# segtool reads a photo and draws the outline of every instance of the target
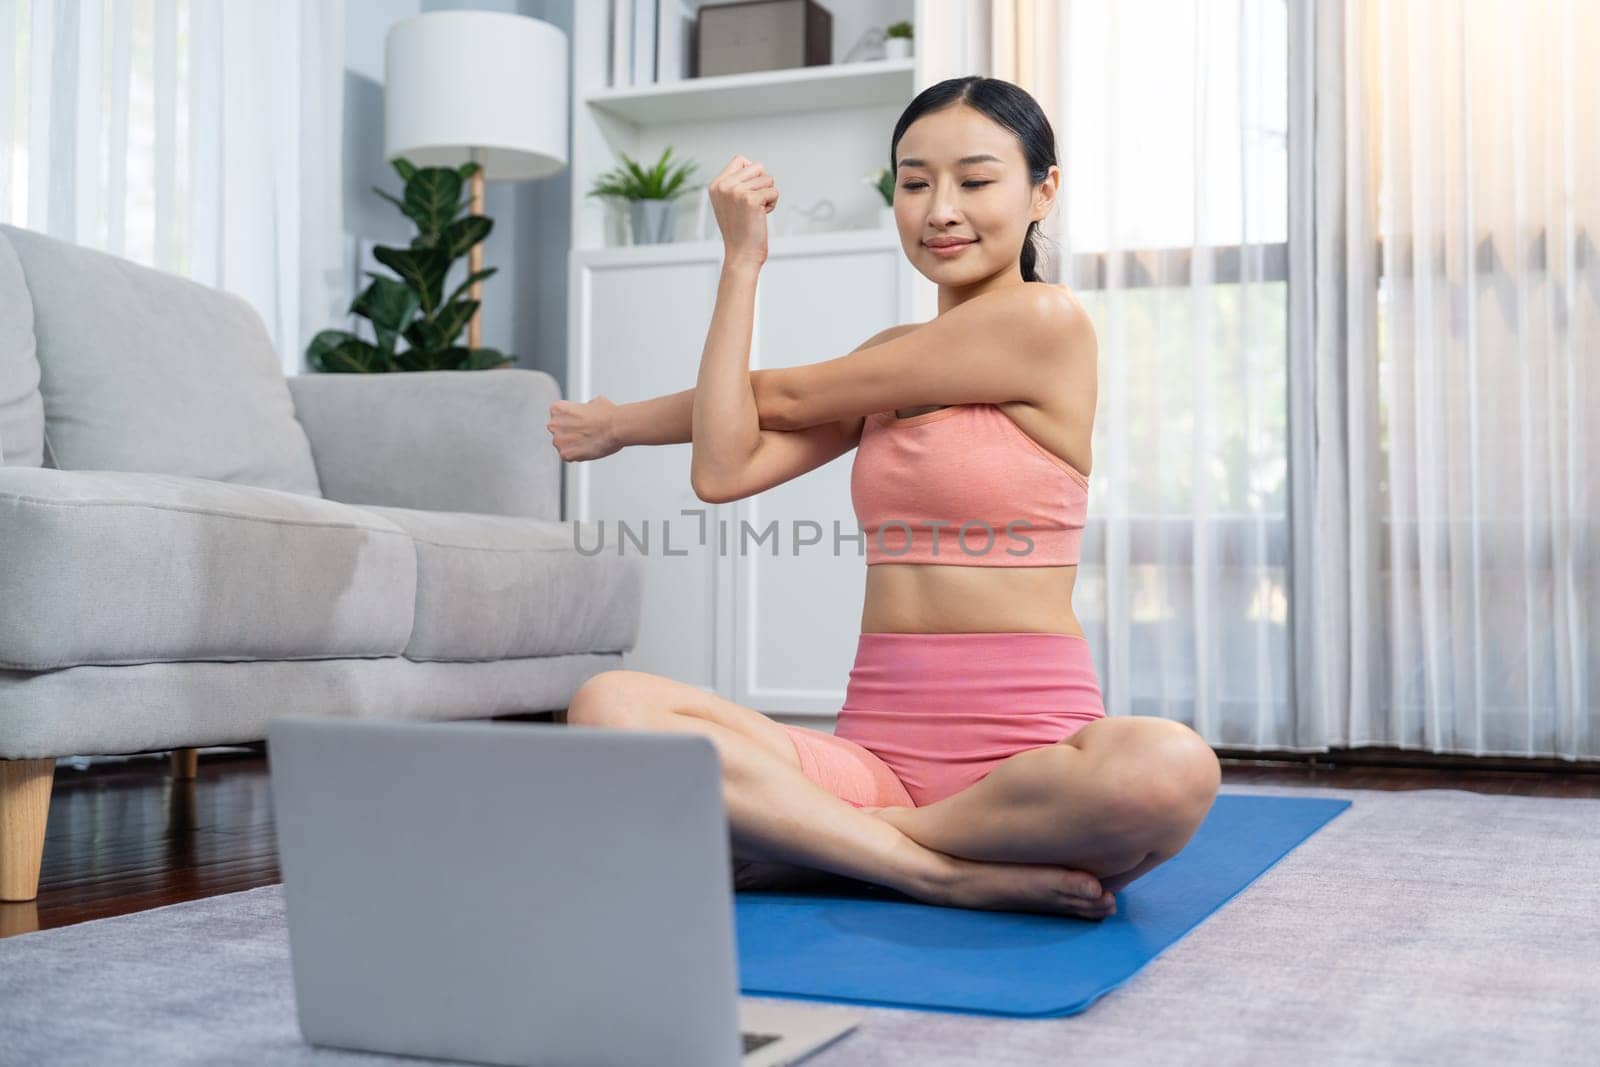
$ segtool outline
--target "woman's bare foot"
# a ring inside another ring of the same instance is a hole
[[[937,885],[905,892],[930,904],[986,910],[1027,911],[1099,919],[1115,914],[1115,897],[1107,890],[1098,899],[1086,899],[1081,895],[1098,887],[1098,881],[1086,872],[1045,865],[977,862],[946,856],[947,868]],[[733,867],[733,890],[804,890],[862,885],[858,880],[818,869],[773,862],[734,859]]]
[[[1039,912],[1100,919],[1116,913],[1115,897],[1091,872],[1044,864],[974,861],[930,850],[944,868],[934,886],[910,894],[931,903],[967,908]],[[910,809],[887,806],[860,809],[898,827],[897,814]]]
[[[1034,912],[1099,920],[1116,914],[1115,894],[1105,889],[1094,875],[1085,871],[1043,864],[973,861],[935,852],[947,865],[944,874],[924,892],[913,894],[930,903],[977,909]]]
[[[930,877],[915,886],[892,887],[926,903],[984,910],[1018,911],[1071,916],[1097,920],[1116,914],[1115,896],[1090,872],[1045,864],[974,861],[928,849],[908,837],[903,839],[906,848],[918,850],[930,861]],[[860,885],[858,880],[824,870],[775,862],[749,860],[733,857],[733,886],[735,891],[776,889],[795,890]],[[862,807],[864,811],[893,823],[895,807]]]

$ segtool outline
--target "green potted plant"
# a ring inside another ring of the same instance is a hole
[[[912,53],[912,45],[913,31],[911,21],[900,21],[890,24],[886,29],[886,39],[885,44],[886,58],[893,59],[910,57]]]
[[[886,167],[881,167],[873,174],[864,178],[863,183],[875,188],[883,201],[879,214],[880,226],[893,229],[895,225],[893,207],[895,180],[893,173]]]
[[[460,346],[456,342],[481,303],[463,296],[474,283],[497,273],[493,267],[470,273],[446,299],[442,288],[453,263],[489,235],[493,221],[483,215],[461,215],[471,204],[461,196],[462,184],[479,166],[469,162],[458,168],[440,167],[418,168],[402,158],[392,162],[405,184],[403,200],[374,187],[374,191],[397,206],[420,230],[407,248],[376,246],[373,256],[398,274],[398,279],[367,271],[372,283],[354,299],[348,310],[369,320],[374,331],[372,342],[346,330],[320,330],[306,350],[307,363],[314,371],[368,373],[437,370],[474,370],[508,366],[517,360],[493,348]],[[401,337],[410,345],[404,351],[396,348]]]
[[[624,165],[599,176],[587,195],[624,201],[629,205],[633,243],[638,244],[669,243],[674,230],[676,198],[705,187],[683,185],[696,166],[693,162],[681,163],[669,170],[668,162],[672,149],[668,146],[654,166],[647,171],[624,153],[618,153]]]

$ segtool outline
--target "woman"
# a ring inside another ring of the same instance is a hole
[[[1086,638],[1071,606],[1085,506],[1096,386],[1096,346],[1090,319],[1065,288],[1036,283],[1034,233],[1053,205],[1060,179],[1050,124],[1030,94],[1002,80],[967,76],[921,92],[898,121],[891,143],[896,225],[912,265],[939,285],[939,314],[927,323],[892,327],[841,359],[751,374],[748,368],[756,280],[767,255],[766,218],[779,194],[760,164],[736,155],[708,189],[726,248],[718,295],[694,390],[619,407],[604,398],[551,406],[552,441],[564,460],[596,459],[629,444],[693,441],[692,484],[708,503],[741,499],[827,463],[855,446],[851,492],[866,540],[867,582],[857,657],[834,734],[792,726],[674,679],[626,670],[602,672],[578,689],[567,712],[568,724],[703,733],[719,749],[739,886],[784,884],[782,876],[821,871],[883,884],[933,904],[1102,917],[1115,913],[1114,892],[1180,851],[1203,820],[1221,783],[1219,763],[1208,744],[1186,725],[1155,717],[1106,717]]]

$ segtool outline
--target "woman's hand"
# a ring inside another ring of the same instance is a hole
[[[710,185],[708,192],[725,246],[725,260],[741,259],[764,265],[768,252],[768,231],[766,217],[775,207],[779,195],[773,179],[759,162],[752,162],[741,155],[736,155]]]
[[[575,461],[599,459],[619,451],[622,446],[615,432],[615,412],[617,405],[601,395],[586,403],[558,400],[552,403],[547,428],[552,433],[552,443],[563,461]]]

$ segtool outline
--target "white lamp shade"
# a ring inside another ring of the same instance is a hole
[[[425,13],[396,22],[387,33],[385,55],[385,160],[403,157],[419,166],[455,166],[470,161],[476,148],[486,180],[534,179],[557,172],[567,165],[568,91],[568,52],[566,35],[556,26],[529,17],[505,13],[463,10]]]

